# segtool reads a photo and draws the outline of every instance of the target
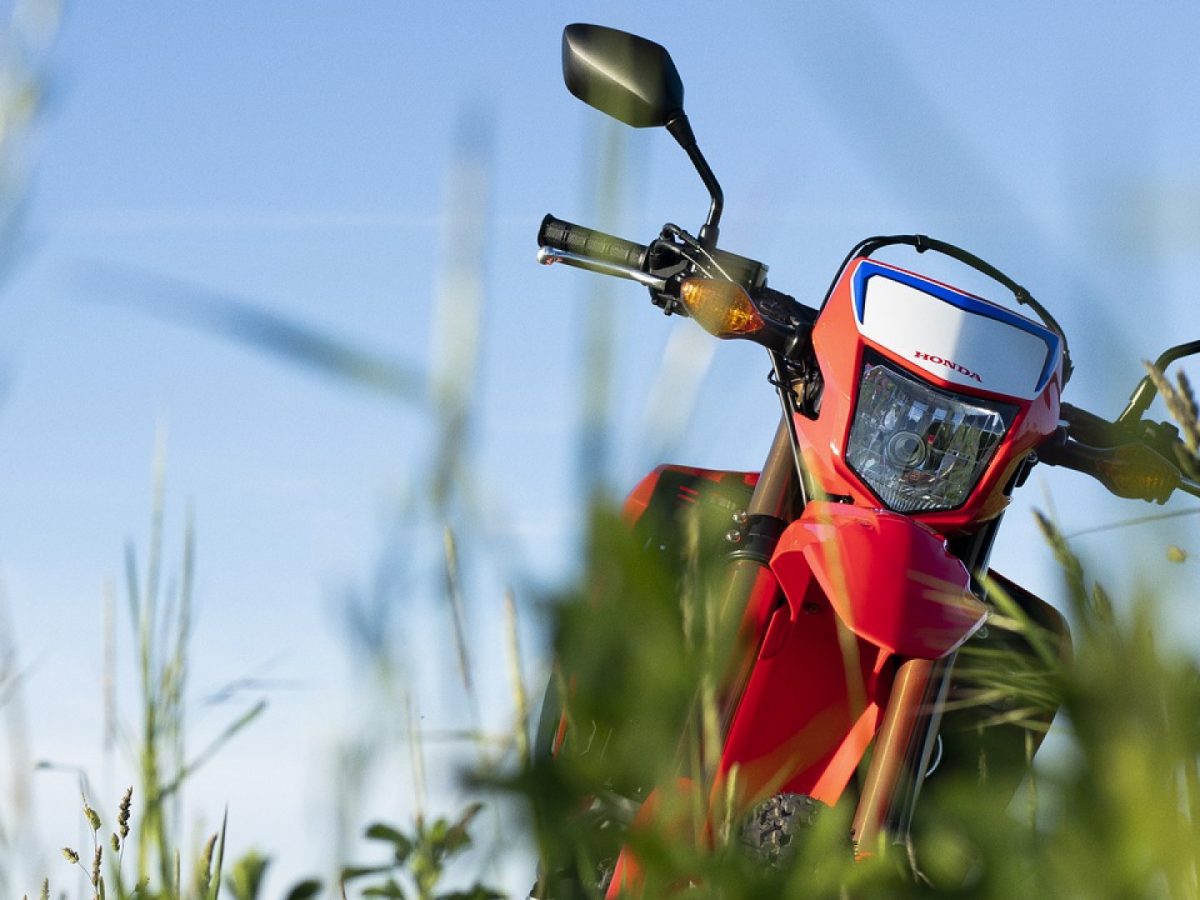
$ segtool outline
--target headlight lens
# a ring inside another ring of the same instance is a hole
[[[962,505],[975,487],[1006,431],[1015,408],[987,404],[938,390],[881,364],[868,363],[864,368],[846,454],[850,467],[867,483],[889,509],[903,513],[952,509]]]

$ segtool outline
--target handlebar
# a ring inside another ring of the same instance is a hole
[[[549,214],[544,217],[538,232],[538,246],[562,251],[602,263],[643,270],[648,247],[600,231],[560,220]]]
[[[1056,436],[1038,450],[1038,458],[1047,464],[1065,467],[1091,475],[1117,496],[1164,503],[1176,489],[1200,497],[1200,487],[1180,463],[1191,455],[1170,423],[1140,422],[1109,422],[1094,414],[1069,404],[1062,404],[1060,411],[1063,423]]]
[[[1109,448],[1129,441],[1131,435],[1128,430],[1121,427],[1118,423],[1110,422],[1095,414],[1067,403],[1061,403],[1060,408],[1060,418],[1066,423],[1068,432],[1070,438],[1092,447]]]
[[[759,261],[708,246],[671,223],[664,225],[661,235],[647,246],[546,215],[538,231],[539,261],[548,264],[559,262],[605,274],[637,281],[660,295],[654,302],[672,313],[680,311],[671,301],[682,277],[693,275],[735,282],[749,292],[765,289],[767,266]]]
[[[546,264],[560,262],[605,274],[630,279],[649,287],[656,304],[668,312],[687,313],[678,301],[680,278],[699,269],[705,277],[713,277],[704,269],[714,267],[722,277],[750,291],[746,298],[766,320],[753,339],[789,357],[803,342],[799,340],[811,327],[817,311],[765,286],[766,267],[756,261],[703,246],[671,224],[664,227],[661,237],[648,246],[547,215],[538,230],[539,260]],[[1055,435],[1038,448],[1038,459],[1050,465],[1066,467],[1091,475],[1117,496],[1164,503],[1176,489],[1200,498],[1199,462],[1169,423],[1144,421],[1126,412],[1113,423],[1080,408],[1065,403],[1060,406],[1062,424]],[[934,249],[960,257],[1013,288],[1018,299],[1035,306],[1025,290],[962,250],[922,237],[898,236],[865,242],[866,253],[885,243],[914,243],[918,250]],[[1055,331],[1062,332],[1047,314],[1043,314]],[[721,337],[735,336],[711,331]]]

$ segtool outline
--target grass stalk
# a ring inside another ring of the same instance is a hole
[[[523,671],[515,597],[510,588],[504,595],[505,628],[507,641],[510,683],[513,695],[516,720],[514,731],[518,763],[522,770],[528,770],[531,760],[529,737],[529,725],[530,719],[528,697],[524,684]]]

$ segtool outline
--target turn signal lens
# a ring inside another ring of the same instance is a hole
[[[689,315],[708,332],[720,338],[752,335],[764,327],[764,322],[747,293],[741,286],[733,282],[702,278],[688,278],[681,283],[680,298]]]
[[[1139,444],[1128,444],[1114,448],[1112,455],[1100,462],[1097,467],[1096,476],[1112,493],[1125,498],[1151,500],[1163,504],[1180,484],[1179,472],[1170,462],[1149,448]]]

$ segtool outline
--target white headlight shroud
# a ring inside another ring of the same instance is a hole
[[[862,336],[893,353],[910,368],[926,370],[937,379],[1030,401],[1046,387],[1061,354],[1059,337],[1045,327],[997,304],[872,260],[861,260],[854,274],[854,297],[857,325]]]

